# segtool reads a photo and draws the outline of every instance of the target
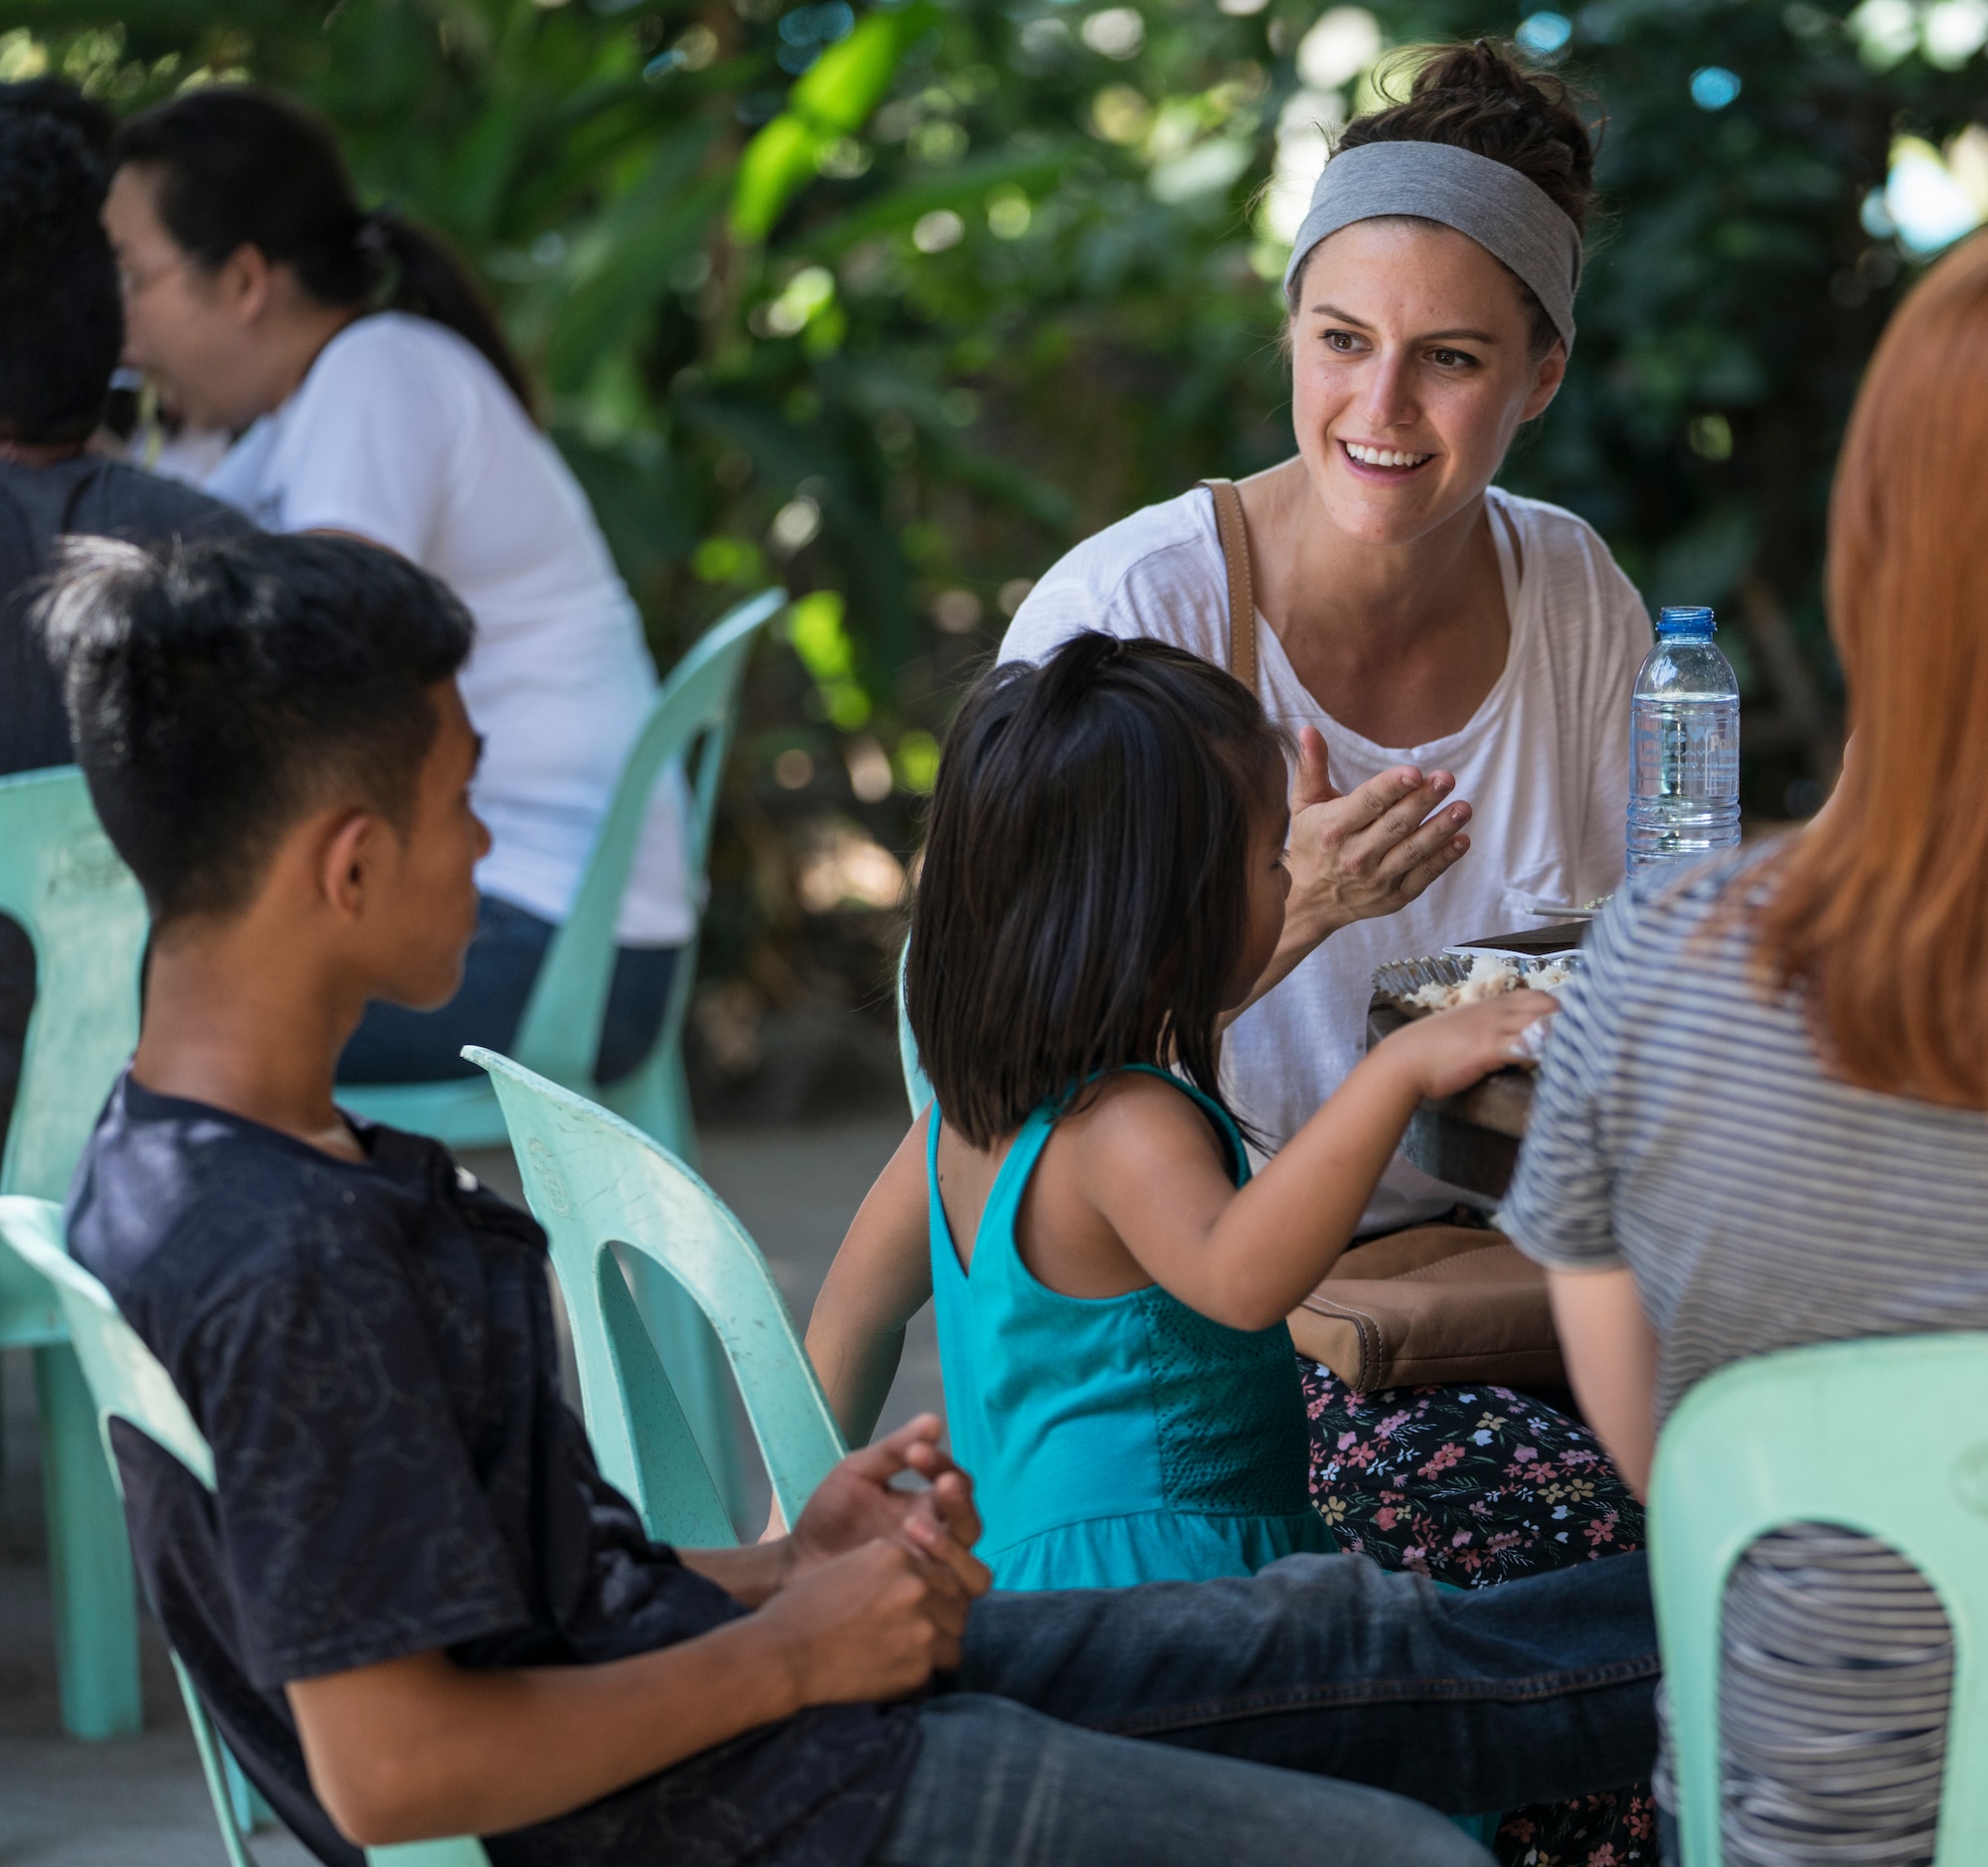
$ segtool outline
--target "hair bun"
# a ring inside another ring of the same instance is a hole
[[[1481,38],[1472,43],[1407,53],[1395,70],[1413,69],[1408,96],[1353,120],[1338,139],[1341,149],[1387,140],[1427,141],[1459,146],[1515,169],[1537,184],[1582,233],[1593,186],[1594,140],[1575,108],[1574,88],[1556,75],[1528,68],[1509,50]],[[1383,95],[1388,94],[1390,72],[1378,80]]]

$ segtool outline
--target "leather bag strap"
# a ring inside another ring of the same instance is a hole
[[[1200,482],[1212,493],[1227,573],[1229,603],[1229,671],[1253,693],[1257,690],[1257,666],[1255,612],[1250,557],[1242,501],[1234,481],[1226,478],[1211,478]]]

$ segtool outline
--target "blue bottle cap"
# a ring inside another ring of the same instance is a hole
[[[1657,625],[1658,636],[1710,637],[1716,630],[1715,611],[1709,606],[1666,606],[1660,610]]]

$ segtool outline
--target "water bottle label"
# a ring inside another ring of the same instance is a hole
[[[1656,863],[1696,859],[1740,843],[1738,699],[1715,695],[1641,695],[1633,704],[1631,791],[1628,814],[1627,862],[1632,874]]]
[[[1667,799],[1699,801],[1709,805],[1725,805],[1737,800],[1739,778],[1738,708],[1662,701],[1643,701],[1636,706],[1632,732],[1631,797],[1644,800]]]

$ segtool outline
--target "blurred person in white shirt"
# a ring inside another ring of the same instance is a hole
[[[477,877],[483,908],[458,997],[436,1012],[374,1004],[339,1064],[341,1082],[426,1081],[471,1072],[456,1053],[467,1042],[508,1049],[549,942],[566,916],[619,774],[658,685],[638,615],[578,482],[534,419],[530,386],[470,276],[437,238],[389,209],[363,212],[330,130],[295,104],[255,87],[215,85],[136,116],[119,132],[105,220],[123,280],[127,362],[152,378],[191,426],[240,433],[206,486],[270,530],[346,533],[399,552],[449,584],[474,616],[478,637],[460,687],[484,750],[473,798],[494,839]],[[685,854],[683,779],[672,770],[654,798],[615,932],[619,949],[597,1064],[602,1081],[628,1072],[646,1055],[662,1020],[677,951],[696,926]]]

